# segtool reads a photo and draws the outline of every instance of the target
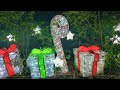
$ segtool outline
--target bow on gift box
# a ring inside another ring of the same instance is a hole
[[[97,73],[97,63],[99,59],[99,54],[100,48],[97,46],[90,46],[88,47],[84,46],[80,46],[77,52],[78,64],[78,70],[80,70],[80,55],[79,57],[81,51],[82,52],[87,52],[95,54],[94,55],[94,60],[92,70],[92,74],[94,77]]]
[[[16,46],[17,45],[14,44],[10,45],[10,47],[8,49],[4,48],[0,49],[0,56],[3,57],[3,58],[5,65],[7,71],[9,76],[13,76],[14,75],[14,71],[12,65],[10,61],[9,53],[17,51],[16,50]]]

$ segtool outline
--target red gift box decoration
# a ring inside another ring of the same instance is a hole
[[[99,54],[95,51],[100,51],[100,48],[97,46],[93,46],[95,45],[87,47],[85,46],[80,46],[77,52],[78,64],[78,70],[80,70],[80,57],[79,56],[80,52],[89,52],[93,54],[94,54],[94,59],[92,71],[92,75],[95,76],[97,73],[97,63],[99,59]]]
[[[15,52],[16,48],[16,46],[17,45],[14,44],[10,45],[10,47],[8,49],[4,48],[0,49],[0,54],[3,58],[5,65],[7,71],[9,76],[13,76],[14,75],[14,71],[10,60],[9,53],[11,52]]]

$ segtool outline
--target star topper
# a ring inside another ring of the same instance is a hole
[[[73,40],[73,36],[76,35],[70,32],[72,31],[69,31],[67,35],[67,40],[71,39],[72,40]]]

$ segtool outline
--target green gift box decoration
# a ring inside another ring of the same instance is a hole
[[[43,78],[50,77],[54,75],[54,64],[52,60],[56,59],[55,58],[54,52],[52,48],[48,48],[38,49],[34,48],[31,52],[27,60],[27,65],[30,69],[31,73],[31,77],[34,78]],[[36,67],[35,70],[32,70],[33,67]],[[39,71],[38,73],[38,69],[39,67]],[[32,57],[30,60],[31,55]],[[31,61],[33,62],[30,62]]]

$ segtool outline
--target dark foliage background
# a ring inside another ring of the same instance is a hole
[[[60,75],[58,71],[59,70],[55,70],[56,74],[56,76],[52,78],[83,78],[81,77],[80,77],[79,73],[74,66],[74,61],[73,48],[77,48],[81,45],[97,45],[102,48],[100,49],[107,52],[105,63],[104,75],[96,77],[97,78],[119,78],[120,72],[120,44],[116,45],[115,46],[111,40],[110,42],[110,38],[117,34],[119,37],[120,33],[120,32],[115,32],[113,26],[118,25],[120,22],[120,11],[0,11],[0,48],[5,47],[9,47],[9,45],[13,43],[17,44],[17,46],[20,52],[21,57],[23,61],[24,69],[24,73],[23,71],[22,75],[17,75],[11,78],[30,78],[30,74],[29,70],[26,65],[26,60],[30,52],[33,48],[37,48],[50,47],[54,48],[52,37],[50,31],[50,22],[53,17],[58,14],[61,14],[65,16],[69,22],[70,28],[69,30],[73,33],[75,33],[74,39],[72,40],[61,39],[62,41],[63,48],[65,53],[69,68],[70,72],[66,75]],[[10,33],[16,36],[15,37],[16,41],[9,42],[6,38],[6,36]],[[38,25],[41,29],[41,34],[38,34],[33,36],[34,31],[32,30]]]

